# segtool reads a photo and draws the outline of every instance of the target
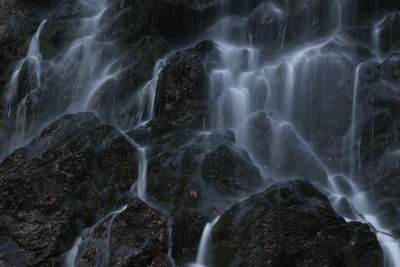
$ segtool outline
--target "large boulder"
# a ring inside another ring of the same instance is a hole
[[[155,106],[156,116],[161,116],[166,120],[171,121],[177,128],[200,129],[207,126],[209,121],[208,114],[208,107],[207,103],[209,87],[207,75],[207,71],[203,63],[205,58],[215,52],[213,43],[209,41],[204,41],[194,47],[178,52],[168,58],[168,62],[161,72],[158,80],[156,97],[155,102]]]
[[[84,227],[88,227],[112,210],[122,205],[129,196],[131,187],[137,179],[138,169],[136,150],[121,134],[112,127],[99,124],[99,120],[87,113],[64,116],[43,130],[40,136],[36,138],[27,146],[16,151],[4,160],[0,167],[0,199],[2,248],[0,255],[0,261],[10,264],[37,266],[48,264],[52,258],[56,258],[72,247],[73,240]]]
[[[75,260],[76,266],[96,266],[100,265],[115,266],[156,266],[165,267],[169,266],[168,253],[168,226],[163,220],[163,215],[151,208],[138,198],[134,198],[129,201],[127,206],[121,213],[110,216],[96,226],[81,244],[78,255]]]
[[[248,192],[255,191],[256,188],[261,185],[260,173],[258,169],[251,161],[246,151],[242,151],[239,149],[228,144],[221,144],[211,151],[207,153],[202,161],[202,177],[207,180],[216,185],[217,189],[222,193],[229,194],[237,194],[243,192]]]
[[[217,199],[241,196],[254,191],[262,182],[261,174],[258,169],[251,161],[247,153],[233,143],[230,135],[217,131],[205,136],[200,135],[194,138],[184,132],[174,132],[164,136],[158,141],[162,145],[156,145],[151,154],[148,165],[148,196],[154,201],[169,208],[178,207],[185,207],[203,210],[210,216],[214,214],[214,209],[220,204]],[[221,143],[213,144],[216,135],[220,135]]]
[[[382,251],[376,238],[367,225],[353,222],[347,223],[333,211],[329,204],[327,198],[309,184],[299,180],[274,185],[262,193],[255,195],[231,208],[221,216],[212,233],[213,247],[213,256],[212,261],[215,266],[317,266],[323,265],[342,266],[382,266],[383,262]]]
[[[172,255],[176,262],[177,263],[184,266],[195,259],[198,250],[201,237],[205,226],[210,219],[208,217],[201,214],[198,211],[188,208],[178,210],[174,216],[172,227]]]
[[[159,207],[165,208],[172,217],[172,254],[178,265],[183,265],[194,261],[204,226],[210,220],[238,201],[237,199],[255,191],[263,182],[259,171],[251,161],[247,153],[233,143],[235,139],[233,132],[226,130],[217,130],[211,133],[195,134],[191,132],[174,131],[157,138],[152,133],[146,138],[153,148],[147,150],[148,161],[147,186],[147,197],[149,202]],[[140,137],[143,131],[131,131],[130,134]]]

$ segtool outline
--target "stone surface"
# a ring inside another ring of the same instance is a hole
[[[129,195],[129,190],[137,178],[138,171],[136,149],[117,131],[109,126],[101,125],[98,119],[89,113],[82,113],[75,115],[66,115],[43,130],[40,136],[32,141],[29,145],[18,150],[4,160],[0,167],[0,188],[1,234],[2,238],[0,260],[6,264],[21,266],[27,265],[36,266],[47,264],[54,258],[69,250],[75,238],[84,227],[88,227],[107,213],[124,203]]]
[[[357,223],[347,223],[332,210],[326,197],[316,190],[310,184],[300,181],[292,181],[274,185],[265,191],[254,196],[234,206],[222,215],[215,227],[213,233],[213,265],[218,266],[312,266],[330,265],[341,266],[383,266],[381,249],[374,234],[370,231],[368,226]]]

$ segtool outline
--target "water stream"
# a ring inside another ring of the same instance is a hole
[[[372,28],[371,36],[375,58],[368,59],[357,57],[352,49],[356,44],[342,36],[340,30],[357,4],[357,0],[329,0],[328,36],[287,49],[285,39],[292,25],[281,26],[278,55],[262,60],[262,50],[253,43],[258,32],[250,32],[247,23],[250,18],[237,16],[223,17],[201,36],[214,40],[222,63],[209,73],[210,89],[211,130],[226,128],[232,129],[237,137],[237,144],[246,149],[264,176],[266,187],[275,182],[290,177],[284,177],[273,167],[284,154],[282,137],[290,131],[297,140],[299,145],[325,173],[328,181],[316,180],[312,183],[327,195],[335,211],[347,220],[368,223],[376,233],[385,254],[386,266],[400,267],[400,244],[382,224],[379,220],[368,195],[359,185],[360,155],[360,139],[357,101],[360,84],[360,72],[368,60],[382,60],[380,37],[383,23],[388,16],[378,20]],[[63,114],[93,110],[95,99],[107,81],[118,79],[118,74],[122,72],[117,51],[106,58],[102,54],[117,47],[111,42],[102,41],[97,36],[102,26],[100,22],[108,7],[106,0],[79,0],[88,14],[80,19],[76,37],[62,56],[47,60],[45,69],[40,51],[40,35],[46,24],[46,19],[41,23],[31,41],[26,57],[19,62],[11,78],[7,97],[7,117],[15,122],[10,127],[10,145],[0,152],[0,159],[38,134],[43,127]],[[349,79],[349,72],[352,83],[344,94],[352,94],[351,113],[346,115],[349,120],[348,131],[343,136],[343,159],[347,162],[342,166],[333,166],[317,150],[312,138],[317,135],[310,122],[315,112],[314,108],[316,101],[327,101],[339,81]],[[148,163],[147,147],[142,147],[126,134],[127,130],[143,125],[154,117],[156,89],[160,73],[168,61],[167,57],[156,62],[152,78],[132,96],[131,102],[139,103],[138,112],[126,129],[119,130],[137,150],[139,166],[137,183],[131,187],[131,193],[150,205],[146,196]],[[272,129],[272,167],[259,164],[261,160],[250,143],[249,121],[259,111],[265,112]],[[111,218],[105,233],[105,252],[110,238],[110,230],[115,217],[126,209],[127,205],[109,213],[94,225],[84,230],[66,254],[64,265],[70,267],[75,266],[79,255],[87,246],[92,232],[101,224]],[[219,216],[205,225],[198,249],[196,261],[190,266],[205,267],[209,256],[212,229],[218,221]],[[38,113],[38,121],[32,125],[29,102],[51,101],[54,108],[51,114],[44,112]],[[34,81],[30,86],[31,90],[21,98],[18,91],[21,72],[25,65],[33,73]],[[276,4],[261,6],[268,18],[282,22],[286,17],[285,11]],[[47,98],[38,92],[47,90],[52,86],[56,86],[59,95],[70,95],[69,99],[62,104],[58,98]],[[239,29],[235,39],[229,33],[233,28]],[[350,206],[351,212],[342,208],[343,200]],[[103,255],[103,265],[107,264],[109,256]],[[174,261],[169,250],[169,256],[172,266]],[[57,84],[68,84],[57,88]],[[199,2],[199,8],[205,8]],[[170,218],[169,225],[173,223]]]

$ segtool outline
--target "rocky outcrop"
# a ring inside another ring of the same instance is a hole
[[[357,223],[347,223],[335,213],[329,205],[328,199],[309,184],[302,181],[292,181],[285,183],[280,183],[272,186],[264,192],[253,196],[246,200],[234,206],[222,215],[215,227],[213,233],[213,265],[218,266],[320,266],[325,264],[339,266],[382,266],[382,252],[375,236],[370,230],[368,226]]]
[[[117,131],[109,126],[101,125],[99,121],[89,113],[84,113],[75,115],[67,115],[44,129],[39,137],[35,139],[27,146],[18,150],[4,160],[0,167],[0,197],[2,249],[0,255],[0,260],[6,264],[21,266],[25,265],[38,266],[48,263],[50,259],[59,256],[71,247],[75,238],[82,229],[91,225],[107,213],[119,206],[128,198],[130,189],[137,178],[137,162],[136,149]]]
[[[270,116],[274,114],[268,114],[264,111],[260,111],[251,116],[243,129],[246,142],[260,164],[273,171],[281,178],[295,177],[299,178],[308,179],[313,182],[322,185],[326,185],[327,181],[327,176],[321,163],[312,152],[311,147],[307,146],[297,135],[291,125],[287,124],[282,124],[273,120]]]
[[[165,267],[169,266],[168,254],[168,227],[164,222],[160,213],[154,210],[137,198],[134,198],[128,202],[126,209],[114,217],[109,218],[95,228],[86,243],[88,245],[82,248],[76,259],[77,266],[90,266],[104,264],[111,266],[156,266]]]
[[[167,210],[172,217],[172,254],[178,265],[189,263],[194,260],[203,229],[206,223],[229,206],[237,202],[237,197],[241,197],[256,190],[263,183],[259,170],[250,160],[248,154],[232,142],[235,138],[233,132],[218,130],[208,134],[200,135],[190,132],[174,131],[150,142],[152,149],[148,151],[147,195],[149,202]],[[140,136],[137,130],[135,136]]]
[[[207,180],[216,185],[217,189],[222,193],[229,194],[239,194],[242,192],[248,192],[253,190],[261,184],[260,173],[257,167],[253,165],[246,151],[242,151],[227,144],[221,144],[205,155],[202,161],[202,177]]]
[[[207,56],[212,56],[212,53],[215,52],[213,43],[209,41],[205,41],[187,50],[180,51],[168,58],[167,65],[163,68],[158,81],[155,103],[156,116],[160,116],[164,119],[171,122],[177,128],[186,128],[194,130],[207,127],[209,122],[207,101],[208,99],[209,85],[205,68],[202,63]]]
[[[377,217],[396,239],[400,235],[398,181],[399,110],[398,85],[400,78],[398,57],[394,57],[379,65],[374,61],[363,64],[360,71],[353,148],[349,144],[349,132],[352,126],[354,71],[359,62],[373,58],[371,32],[377,21],[382,20],[378,43],[384,53],[394,51],[399,47],[399,17],[397,13],[386,14],[400,7],[396,0],[363,1],[305,0],[298,1],[276,0],[223,1],[205,0],[112,0],[100,18],[95,34],[86,36],[93,39],[93,51],[100,45],[98,61],[86,67],[99,75],[110,76],[106,81],[101,81],[85,107],[78,103],[76,110],[91,109],[101,120],[90,113],[66,115],[47,126],[38,134],[38,129],[67,110],[75,112],[74,103],[84,97],[92,72],[81,71],[76,67],[83,58],[83,44],[78,45],[68,60],[61,60],[76,37],[81,35],[76,31],[84,18],[93,16],[92,10],[82,10],[80,1],[66,0],[0,0],[0,93],[4,92],[16,62],[26,54],[29,39],[43,18],[47,20],[40,37],[43,82],[40,88],[28,59],[21,68],[13,111],[17,112],[19,102],[24,101],[24,132],[37,137],[8,156],[0,165],[0,265],[33,266],[59,266],[78,236],[86,236],[76,259],[78,266],[108,265],[115,266],[167,266],[171,264],[168,252],[179,267],[194,261],[205,224],[221,214],[213,234],[212,260],[215,266],[290,266],[295,265],[382,266],[382,252],[370,227],[357,223],[347,223],[332,210],[326,197],[304,181],[293,181],[274,185],[262,193],[248,197],[274,181],[301,178],[320,188],[336,185],[338,194],[349,195],[355,192],[343,173],[328,178],[326,164],[333,171],[348,172],[348,158],[358,143],[362,168],[357,169],[362,189],[368,189],[367,196],[376,202]],[[207,39],[233,41],[246,46],[233,62],[232,81],[241,87],[241,74],[259,76],[249,87],[252,116],[244,122],[236,136],[231,129],[213,129],[213,104],[220,92],[210,92],[209,74],[222,66],[220,55],[227,46],[219,45]],[[128,130],[127,134],[144,149],[147,161],[146,203],[134,196],[139,166],[137,149],[116,128]],[[256,111],[267,108],[281,111],[287,107],[285,86],[289,75],[296,76],[293,88],[293,109],[285,119],[273,112]],[[14,119],[4,119],[4,97],[0,102],[0,148],[13,130]],[[357,219],[350,203],[343,197],[335,203],[347,218]],[[292,47],[320,38],[314,47],[291,55]],[[146,89],[148,85],[156,86],[153,118],[149,113],[152,97]],[[154,66],[160,58],[166,64],[154,78]],[[324,39],[342,23],[340,35]],[[167,54],[171,50],[193,43],[197,38],[198,44]],[[263,68],[262,64],[276,61],[279,65]],[[126,208],[118,214],[106,215],[122,207]],[[338,7],[346,10],[339,20]],[[282,100],[267,106],[273,97]],[[54,61],[66,68],[53,68]],[[107,71],[95,71],[107,64]],[[252,49],[259,51],[253,59]],[[290,67],[299,72],[290,74]]]
[[[218,206],[217,201],[211,201],[210,194],[214,195],[216,199],[223,198],[223,196],[239,196],[254,191],[261,183],[261,176],[259,171],[255,165],[251,163],[250,159],[247,153],[234,144],[230,142],[229,136],[226,137],[224,144],[213,144],[208,142],[214,138],[207,136],[198,136],[193,140],[191,136],[178,131],[164,136],[161,140],[155,141],[163,145],[157,145],[153,155],[150,159],[148,165],[148,193],[149,197],[158,203],[169,208],[178,207],[187,207],[201,210],[210,216],[214,213],[214,209]]]

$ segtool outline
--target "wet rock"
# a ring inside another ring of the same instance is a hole
[[[149,197],[153,200],[162,205],[178,205],[182,207],[197,207],[199,199],[205,197],[200,190],[199,178],[193,175],[198,167],[198,157],[201,152],[201,148],[194,143],[189,137],[182,133],[176,132],[171,134],[167,135],[162,138],[161,145],[157,150],[153,151],[155,155],[148,161],[148,183],[147,192]]]
[[[174,217],[172,228],[172,252],[173,257],[179,265],[184,265],[195,259],[197,253],[198,247],[202,234],[205,225],[208,223],[209,219],[207,216],[202,215],[197,211],[189,209],[180,209]]]
[[[17,150],[4,160],[2,164],[2,171],[6,173],[12,172],[20,169],[22,164],[36,156],[45,152],[53,146],[62,146],[72,139],[82,134],[86,131],[88,131],[100,126],[100,120],[91,113],[80,113],[73,115],[66,115],[47,126],[40,134],[37,138],[36,138],[27,146]]]
[[[395,13],[388,15],[384,20],[381,25],[380,24],[381,29],[379,37],[379,41],[380,47],[382,52],[389,52],[396,49],[400,48],[400,13]]]
[[[267,168],[274,170],[280,178],[289,177],[294,177],[308,179],[313,182],[323,185],[327,184],[327,177],[324,168],[318,160],[313,154],[311,148],[302,142],[289,124],[280,124],[272,120],[266,112],[262,111],[252,116],[247,122],[247,127],[248,131],[245,136],[248,144],[259,162]]]
[[[309,184],[301,181],[291,181],[291,182],[275,184],[264,192],[253,196],[247,200],[236,205],[222,215],[215,227],[212,235],[213,243],[213,263],[217,266],[291,266],[304,265],[313,266],[328,265],[343,266],[347,265],[358,266],[382,266],[383,262],[381,249],[375,235],[370,231],[368,226],[358,223],[347,223],[332,210],[327,199]]]
[[[40,135],[25,147],[18,150],[4,160],[0,167],[0,186],[1,236],[3,236],[1,261],[12,263],[18,261],[25,265],[38,266],[47,264],[54,258],[58,257],[72,247],[73,240],[83,228],[91,225],[111,210],[121,205],[126,201],[131,187],[137,178],[138,168],[136,149],[120,133],[110,126],[100,125],[99,120],[88,112],[74,115],[66,115],[43,130]]]
[[[41,33],[40,40],[40,51],[44,59],[50,59],[55,56],[56,52],[60,50],[65,48],[65,46],[72,42],[73,38],[76,33],[73,29],[75,29],[78,25],[76,19],[79,14],[79,5],[70,1],[66,1],[63,6],[55,10],[51,16],[49,16],[43,29]]]
[[[76,234],[76,225],[72,225],[72,213],[71,209],[65,200],[64,192],[54,189],[51,184],[43,182],[40,176],[31,174],[21,174],[2,177],[0,184],[0,208],[1,214],[0,218],[2,242],[1,246],[0,261],[11,266],[39,266],[55,253],[61,250],[67,250],[69,245],[73,242],[71,235]]]
[[[379,218],[383,226],[393,231],[393,233],[398,239],[400,236],[400,211],[399,207],[400,203],[400,198],[396,189],[400,184],[400,155],[398,151],[389,152],[384,155],[378,160],[376,160],[374,164],[370,164],[365,167],[365,171],[363,173],[363,178],[368,187],[367,188],[370,195],[376,205],[376,210],[379,215]]]
[[[400,73],[399,69],[400,63],[400,56],[397,54],[392,54],[386,58],[387,60],[383,62],[382,63],[379,67],[381,78],[384,80],[395,82],[400,82]]]
[[[253,165],[246,151],[241,151],[233,147],[226,144],[218,145],[212,152],[206,153],[202,162],[202,174],[203,179],[207,180],[216,185],[217,189],[222,193],[229,194],[237,194],[241,192],[248,192],[254,189],[261,184],[262,181],[260,173],[256,166]]]
[[[393,117],[389,110],[385,109],[387,110],[378,111],[364,124],[361,129],[361,148],[360,152],[362,156],[362,161],[366,163],[378,158],[389,148],[394,145],[398,145],[400,142],[400,133],[398,129],[393,120]]]
[[[25,56],[29,44],[28,37],[33,35],[40,23],[40,20],[34,12],[18,1],[14,0],[2,0],[0,3],[0,93],[3,94],[7,88],[7,84],[12,74],[13,69],[17,61]],[[4,103],[3,96],[0,100],[0,107],[3,107]]]
[[[212,145],[216,145],[215,146],[226,142],[235,143],[236,138],[234,133],[232,130],[228,129],[219,129],[215,131],[214,131],[210,134],[206,136],[207,142],[208,142]]]
[[[363,163],[368,164],[372,163],[380,157],[387,150],[399,145],[400,136],[398,115],[400,111],[400,104],[398,95],[399,91],[398,86],[399,77],[398,69],[399,59],[395,56],[378,65],[375,61],[364,65],[360,74],[361,83],[359,97],[359,106],[360,110],[358,114],[359,119],[358,121],[360,129],[360,156]]]
[[[153,142],[157,143],[149,154],[150,159],[148,165],[148,196],[154,201],[170,209],[177,207],[186,207],[201,210],[208,216],[213,215],[216,207],[230,203],[234,198],[255,190],[261,183],[262,179],[259,171],[250,160],[248,154],[233,143],[226,141],[222,144],[215,144],[209,143],[209,136],[196,135],[192,137],[190,133],[175,131]],[[228,198],[219,204],[217,199]]]
[[[209,121],[207,99],[208,101],[208,79],[202,62],[206,56],[213,52],[213,47],[208,40],[203,42],[208,46],[201,45],[178,52],[169,58],[167,64],[160,74],[157,86],[157,91],[155,103],[156,116],[161,116],[166,120],[170,121],[178,128],[201,129],[207,126]],[[205,51],[204,47],[209,47]]]
[[[120,214],[113,218],[109,218],[94,229],[87,243],[87,246],[82,248],[77,258],[77,266],[90,266],[104,264],[111,266],[168,266],[168,229],[167,225],[163,220],[161,214],[149,207],[139,199],[135,198],[128,202],[128,207]]]

